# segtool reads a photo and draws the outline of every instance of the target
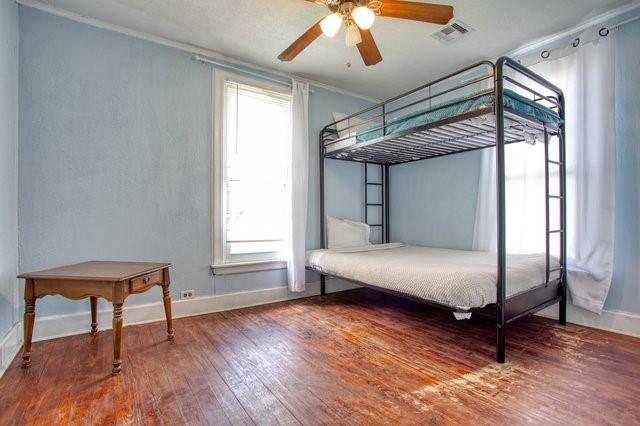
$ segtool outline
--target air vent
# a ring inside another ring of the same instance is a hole
[[[471,27],[458,19],[454,19],[445,26],[436,32],[432,34],[432,37],[436,39],[445,43],[451,43],[467,37],[471,33],[475,30]]]

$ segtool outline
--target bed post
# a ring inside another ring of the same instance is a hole
[[[561,298],[559,306],[559,323],[566,326],[567,306],[567,282],[566,243],[567,239],[566,216],[566,161],[565,138],[565,104],[564,93],[559,93],[560,111],[562,121],[559,132],[560,156],[559,160],[560,164],[560,199],[561,207],[560,228],[562,232],[560,235],[561,240],[560,255],[561,270],[560,271],[561,275],[560,288]]]
[[[505,216],[505,157],[503,80],[504,64],[507,58],[501,57],[496,64],[495,97],[496,137],[496,174],[497,196],[497,281],[496,314],[496,361],[503,364],[505,360],[505,336],[506,328],[505,313],[506,291],[506,244],[505,233],[506,229]]]
[[[324,173],[324,158],[323,135],[326,129],[326,127],[321,130],[319,137],[319,189],[320,201],[319,205],[320,209],[320,248],[326,248],[325,237],[325,212]],[[326,275],[322,274],[320,276],[320,295],[326,295]]]
[[[384,172],[383,181],[384,181],[383,198],[384,207],[383,218],[384,232],[382,236],[384,243],[390,243],[390,224],[389,217],[390,219],[389,208],[390,210],[389,201],[389,171],[390,165],[386,163],[383,167]]]

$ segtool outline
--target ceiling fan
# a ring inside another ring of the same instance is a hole
[[[453,17],[453,6],[416,2],[392,0],[305,0],[313,3],[326,5],[331,13],[310,28],[277,57],[282,61],[291,61],[323,33],[329,37],[333,37],[344,23],[346,30],[346,46],[356,45],[366,66],[374,65],[382,61],[382,57],[369,29],[373,25],[376,15],[437,24],[447,24]]]

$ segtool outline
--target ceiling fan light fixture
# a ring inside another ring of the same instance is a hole
[[[337,12],[331,14],[326,17],[320,22],[320,26],[322,31],[327,37],[332,38],[339,30],[342,23],[343,19],[342,15]]]
[[[375,14],[372,10],[367,7],[363,6],[355,7],[351,13],[352,18],[359,27],[364,30],[368,30],[373,25],[375,18]]]
[[[357,25],[351,22],[347,25],[346,36],[346,46],[354,46],[362,42],[362,39]]]
[[[426,3],[419,0],[306,0],[306,2],[321,4],[328,8],[330,14],[314,24],[283,51],[278,55],[278,59],[284,62],[291,61],[323,34],[331,38],[340,30],[340,26],[344,23],[346,31],[346,42],[348,46],[357,45],[357,49],[363,61],[366,66],[374,66],[382,61],[382,55],[369,29],[377,19],[376,16],[443,25],[452,25],[451,21],[454,17],[454,6],[447,5]]]

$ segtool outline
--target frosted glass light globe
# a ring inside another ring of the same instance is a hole
[[[352,18],[359,27],[364,30],[368,30],[373,24],[375,19],[375,14],[372,10],[367,7],[359,6],[354,9],[351,13]]]
[[[342,15],[338,13],[334,13],[329,15],[322,20],[320,24],[322,31],[327,37],[333,37],[338,31],[342,23]]]

